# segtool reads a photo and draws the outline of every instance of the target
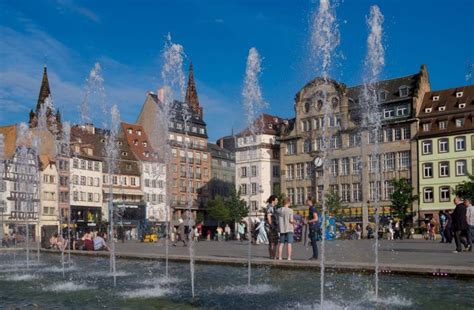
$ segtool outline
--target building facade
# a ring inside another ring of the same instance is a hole
[[[418,134],[419,182],[420,218],[437,218],[440,210],[454,209],[453,201],[455,188],[462,182],[468,180],[468,174],[474,173],[474,85],[461,87],[429,92],[425,94],[419,114],[420,121]]]
[[[152,147],[147,134],[141,126],[134,124],[122,123],[121,127],[128,143],[130,149],[140,163],[141,179],[141,189],[143,192],[143,197],[146,204],[148,222],[162,223],[166,221],[168,212],[166,208],[166,166]]]
[[[220,146],[212,143],[208,143],[208,150],[210,151],[211,161],[211,179],[209,183],[209,192],[210,198],[214,198],[218,195],[222,197],[227,197],[230,195],[231,191],[235,189],[235,153]]]
[[[158,112],[163,108],[163,99],[153,93],[149,92],[137,121],[149,135],[151,144],[154,149],[159,151],[164,149],[163,144],[171,145],[170,155],[165,155],[167,167],[167,191],[169,195],[168,199],[173,216],[175,220],[184,216],[189,206],[195,219],[198,212],[205,212],[208,198],[208,183],[211,177],[211,159],[207,145],[208,141],[207,126],[203,118],[203,110],[199,102],[191,64],[189,74],[186,95],[184,102],[176,101],[170,103],[167,128],[160,128],[157,119]],[[164,134],[168,135],[167,139],[160,139]]]
[[[236,190],[240,192],[241,198],[246,201],[249,208],[250,216],[257,216],[266,205],[266,201],[270,195],[275,194],[280,192],[280,151],[278,135],[279,135],[279,127],[283,120],[278,117],[266,114],[262,114],[255,122],[259,128],[254,135],[247,129],[236,135],[237,142],[235,152],[236,186]]]
[[[363,86],[349,88],[336,81],[317,78],[307,84],[297,93],[295,101],[295,118],[289,121],[282,130],[281,141],[282,190],[296,206],[303,207],[305,197],[314,197],[319,203],[322,199],[322,192],[332,191],[338,194],[344,205],[343,215],[347,221],[363,222],[364,230],[374,213],[373,202],[379,197],[382,214],[390,214],[390,194],[394,191],[390,180],[404,178],[414,185],[416,194],[417,180],[417,156],[415,136],[418,128],[415,114],[419,111],[424,93],[430,89],[427,68],[423,65],[418,74],[382,81],[375,84],[381,108],[382,127],[378,138],[363,127],[364,111]],[[322,157],[327,154],[324,165],[316,170],[312,162],[317,157]],[[326,126],[324,121],[325,113],[328,117]]]

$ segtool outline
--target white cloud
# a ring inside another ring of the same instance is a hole
[[[83,16],[95,22],[99,22],[100,20],[99,16],[94,12],[88,8],[86,7],[75,4],[74,1],[70,0],[57,0],[57,2],[60,7],[61,8],[65,8],[73,12]]]

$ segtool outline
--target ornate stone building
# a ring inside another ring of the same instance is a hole
[[[320,201],[322,192],[331,190],[338,193],[346,207],[343,211],[347,221],[362,222],[364,230],[375,210],[370,206],[377,196],[380,197],[381,213],[390,214],[389,197],[393,189],[391,179],[407,178],[417,190],[417,150],[415,137],[418,129],[416,115],[420,108],[424,93],[430,90],[427,68],[423,65],[417,74],[377,82],[378,98],[381,105],[382,129],[379,137],[374,137],[362,126],[363,86],[359,86],[348,88],[343,84],[333,80],[328,81],[318,78],[308,83],[297,93],[294,106],[295,118],[289,121],[283,130],[280,147],[282,174],[281,180],[282,190],[296,206],[303,206],[305,197],[311,196]],[[315,157],[322,156],[324,110],[329,110],[328,126],[324,133],[328,133],[327,137],[327,160],[322,168],[315,169],[312,162]],[[378,156],[372,155],[377,140]]]

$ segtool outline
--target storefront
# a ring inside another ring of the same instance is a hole
[[[118,229],[117,230],[118,238],[120,239],[124,238],[126,240],[140,240],[143,233],[147,225],[146,218],[146,205],[143,203],[114,203],[114,209],[117,210],[114,217],[114,222]]]
[[[87,231],[99,231],[100,229],[99,225],[100,225],[102,219],[101,208],[99,207],[74,206],[71,206],[71,223],[75,226],[78,233],[81,234]]]

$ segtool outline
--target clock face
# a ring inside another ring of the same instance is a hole
[[[322,166],[323,162],[321,158],[319,157],[315,157],[317,158],[314,158],[313,162],[316,168],[318,168]]]

